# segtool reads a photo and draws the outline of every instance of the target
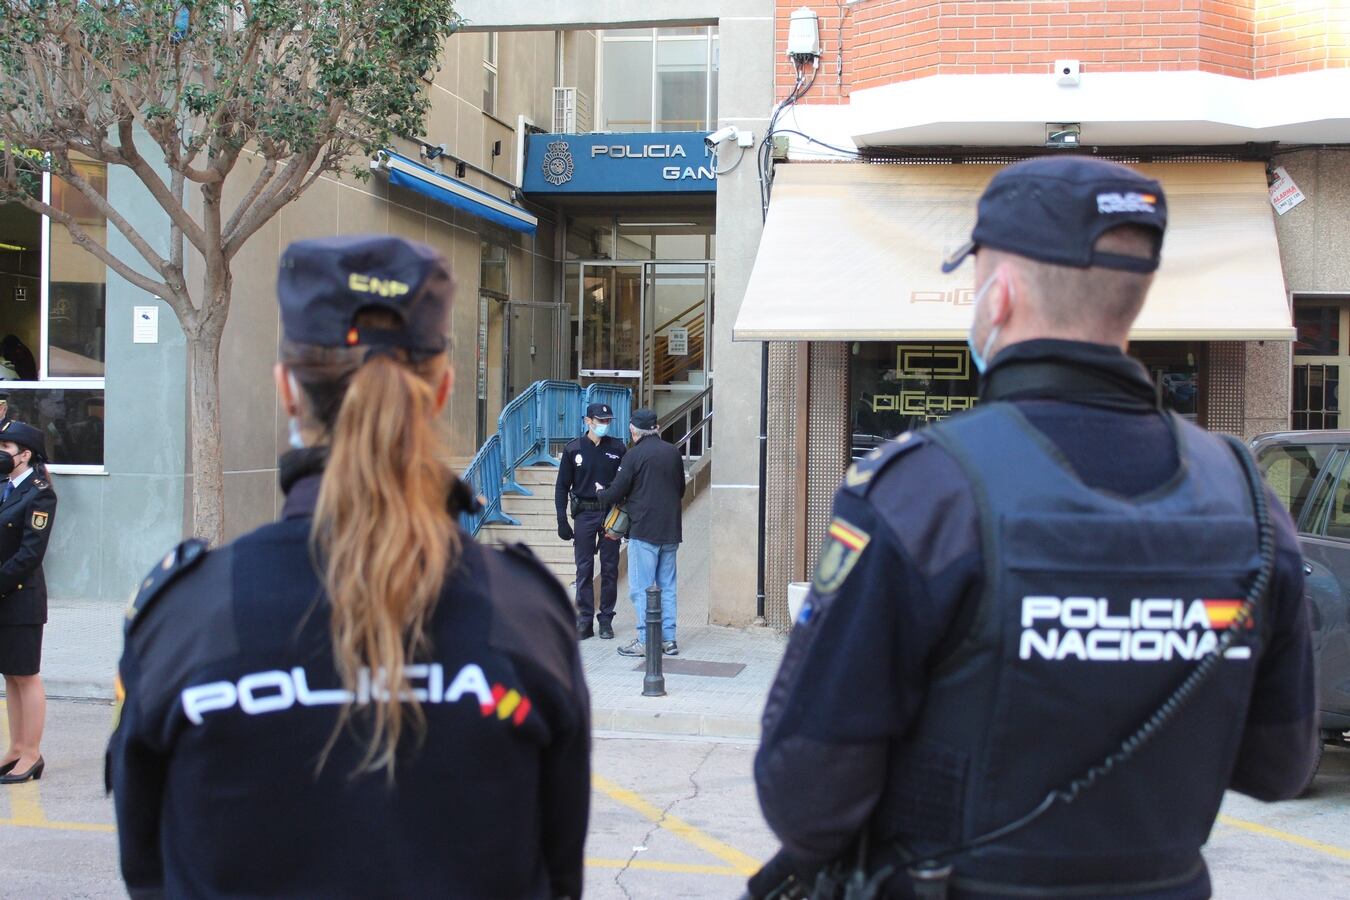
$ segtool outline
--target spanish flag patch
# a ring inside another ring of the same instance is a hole
[[[822,549],[813,584],[813,588],[818,595],[832,594],[840,588],[859,559],[870,541],[870,536],[867,532],[836,516],[827,530],[827,539]]]

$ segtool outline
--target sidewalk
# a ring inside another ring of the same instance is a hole
[[[634,639],[634,612],[626,593],[626,577],[620,576],[615,620],[616,640],[587,639],[580,644],[591,697],[594,730],[747,738],[758,738],[760,715],[787,642],[766,628],[735,629],[708,625],[709,504],[707,494],[697,497],[686,511],[684,521],[685,542],[679,552],[678,627],[679,657],[664,657],[666,697],[642,697],[645,661],[617,655],[617,649]],[[44,633],[43,677],[48,697],[112,700],[113,680],[121,651],[125,606],[108,602],[54,600],[49,603],[49,622]],[[706,674],[686,674],[691,669]]]

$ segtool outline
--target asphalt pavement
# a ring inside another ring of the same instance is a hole
[[[759,813],[751,775],[755,741],[737,738],[598,732],[594,742],[591,828],[587,846],[587,898],[731,898],[739,895],[745,876],[777,846]],[[108,898],[125,896],[118,876],[112,806],[102,789],[102,751],[111,722],[111,707],[103,702],[52,701],[44,752],[49,766],[41,782],[0,788],[0,898]],[[1218,898],[1277,900],[1337,896],[1350,879],[1350,750],[1329,750],[1309,796],[1294,802],[1267,805],[1230,793],[1206,851]]]

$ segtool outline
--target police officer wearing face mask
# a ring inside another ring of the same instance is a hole
[[[0,423],[0,509],[0,672],[3,676],[8,700],[9,744],[0,760],[0,785],[42,778],[45,763],[39,749],[45,721],[45,692],[39,675],[43,632],[47,616],[47,593],[43,565],[58,500],[45,470],[45,440],[41,430],[14,419]]]
[[[1289,799],[1306,784],[1314,764],[1317,734],[1309,619],[1294,528],[1273,494],[1264,491],[1244,449],[1160,409],[1146,371],[1124,352],[1160,257],[1167,205],[1160,184],[1123,166],[1094,159],[1053,157],[1011,165],[995,176],[980,200],[973,240],[945,268],[973,254],[978,295],[969,346],[982,375],[980,407],[884,445],[850,469],[837,495],[815,578],[767,703],[754,773],[765,817],[783,843],[785,867],[805,882],[829,859],[866,857],[859,870],[878,875],[883,896],[1204,898],[1211,892],[1202,851],[1226,788],[1264,800]],[[1159,709],[1203,665],[1183,703]]]
[[[617,582],[620,541],[605,537],[604,523],[609,508],[596,498],[596,484],[607,487],[614,481],[626,448],[621,440],[608,434],[614,416],[611,407],[603,403],[592,403],[587,408],[585,417],[586,433],[567,444],[562,453],[555,488],[555,499],[559,539],[574,541],[574,557],[576,568],[576,627],[579,640],[595,635],[593,618],[598,618],[599,636],[603,639],[613,639],[612,623],[617,596]],[[598,552],[600,560],[600,607],[597,617],[594,602],[594,559]],[[569,510],[575,526],[567,524]]]

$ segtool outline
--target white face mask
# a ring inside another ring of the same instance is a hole
[[[974,300],[974,308],[975,316],[967,336],[967,341],[972,361],[975,365],[979,373],[983,374],[986,370],[989,361],[988,355],[1001,330],[1001,325],[994,326],[983,344],[982,348],[977,348],[975,340],[975,330],[978,319],[978,312],[980,304],[995,280],[996,275],[991,275],[977,291]]]
[[[288,423],[288,444],[293,449],[301,449],[305,447],[300,424],[297,417],[291,416]],[[287,377],[295,402],[299,404],[300,388],[292,373],[288,372]]]

